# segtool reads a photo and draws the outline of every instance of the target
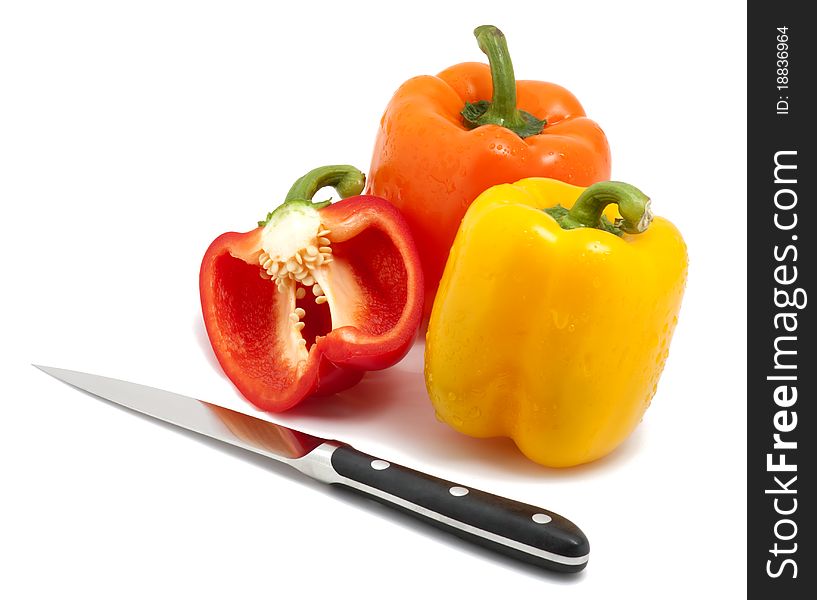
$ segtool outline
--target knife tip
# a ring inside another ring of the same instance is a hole
[[[57,368],[38,364],[34,363],[31,363],[31,367],[32,366],[45,373],[52,376],[57,376],[54,374],[60,370]]]

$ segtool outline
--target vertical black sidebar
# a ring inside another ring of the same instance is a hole
[[[815,156],[817,121],[814,75],[817,58],[817,31],[805,12],[810,3],[767,1],[748,4],[748,483],[748,597],[789,599],[812,598],[817,585],[817,537],[814,530],[815,497],[815,462],[817,443],[815,377],[817,366],[815,347],[815,250],[815,204],[817,200]]]

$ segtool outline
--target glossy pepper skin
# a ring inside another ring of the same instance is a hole
[[[686,246],[678,230],[665,218],[651,220],[648,199],[631,186],[608,181],[584,189],[549,179],[531,178],[486,190],[470,207],[459,229],[435,301],[427,335],[425,370],[427,388],[439,419],[461,432],[478,437],[509,436],[529,459],[549,467],[566,467],[593,461],[611,452],[634,430],[653,397],[668,351],[681,303],[687,272]],[[604,209],[608,217],[625,216],[622,222],[599,221]],[[565,230],[550,213],[571,228]],[[596,227],[617,231],[620,236]]]
[[[387,368],[401,359],[414,341],[422,313],[422,273],[415,245],[407,226],[397,210],[382,198],[359,195],[365,179],[362,173],[350,166],[331,166],[313,170],[294,184],[285,202],[248,233],[226,233],[218,237],[207,250],[200,269],[200,293],[204,322],[211,345],[223,370],[247,400],[262,410],[281,413],[313,395],[329,395],[358,383],[365,371]],[[333,185],[344,200],[332,204],[311,202],[316,190]]]
[[[504,37],[496,27],[482,26],[475,31],[480,47],[488,56],[492,66],[479,63],[465,63],[452,66],[436,76],[421,76],[410,79],[399,88],[389,103],[381,120],[369,173],[368,192],[387,199],[400,209],[409,224],[418,245],[426,279],[426,315],[430,312],[435,292],[458,227],[470,203],[482,192],[492,186],[534,176],[555,178],[578,186],[586,186],[609,178],[611,166],[610,150],[605,134],[595,122],[586,117],[582,106],[573,94],[556,84],[539,81],[516,81]]]

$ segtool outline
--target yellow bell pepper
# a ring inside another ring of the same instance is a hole
[[[585,189],[551,179],[531,178],[489,188],[470,206],[458,230],[433,307],[427,335],[425,374],[427,388],[439,419],[463,433],[478,437],[510,436],[525,455],[543,466],[568,467],[598,459],[615,449],[636,427],[653,397],[668,351],[684,292],[687,269],[686,246],[678,230],[668,220],[652,217],[648,198],[631,185],[605,181]]]

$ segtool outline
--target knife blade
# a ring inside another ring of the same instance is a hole
[[[508,556],[549,570],[572,573],[584,570],[589,558],[589,543],[583,532],[569,520],[551,511],[512,500],[439,478],[363,453],[344,443],[321,438],[220,406],[153,387],[92,374],[35,364],[40,370],[67,384],[125,408],[284,463],[306,475],[327,484],[344,486],[455,535]]]

